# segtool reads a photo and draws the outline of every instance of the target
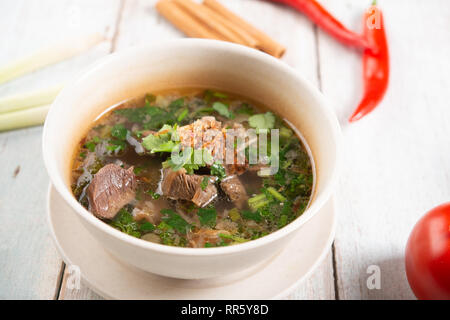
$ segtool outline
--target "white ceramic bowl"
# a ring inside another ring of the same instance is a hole
[[[51,182],[64,199],[77,214],[85,228],[100,242],[102,246],[119,259],[146,271],[177,278],[196,279],[225,275],[252,267],[272,257],[282,249],[297,231],[309,227],[305,223],[324,205],[331,195],[338,171],[340,128],[332,109],[328,106],[320,92],[284,63],[264,53],[238,45],[213,40],[183,39],[129,50],[112,54],[97,63],[59,94],[52,106],[46,120],[43,136],[43,154]],[[77,202],[71,192],[70,183],[71,162],[76,146],[96,117],[110,106],[127,99],[143,95],[148,92],[172,88],[197,86],[224,90],[245,96],[261,102],[290,121],[303,135],[311,149],[316,167],[316,184],[312,202],[302,216],[280,230],[259,239],[234,246],[217,248],[178,248],[152,243],[129,236],[111,227],[95,217]],[[299,246],[309,245],[302,242]]]

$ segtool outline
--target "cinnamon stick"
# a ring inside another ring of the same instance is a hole
[[[213,30],[209,28],[205,25],[193,17],[177,4],[170,0],[161,0],[156,4],[156,8],[159,12],[162,15],[168,20],[176,27],[188,36],[190,37],[199,38],[213,39],[226,40],[220,34]]]
[[[223,25],[229,29],[242,39],[245,43],[243,44],[256,49],[257,45],[258,47],[259,41],[258,40],[245,30],[236,25],[227,19],[210,8],[206,6],[202,5],[202,6],[207,13],[213,18],[217,20]]]
[[[256,40],[252,38],[252,43],[250,43],[243,38],[241,32],[229,22],[220,15],[210,9],[191,0],[171,0],[200,21],[211,29],[215,31],[228,41],[240,44],[249,46],[254,47],[256,46]]]
[[[257,48],[261,50],[278,58],[280,58],[286,51],[285,47],[280,44],[261,31],[256,28],[238,16],[215,0],[204,0],[203,4],[213,10],[217,13],[225,18],[236,26],[237,26],[244,30],[258,40]]]

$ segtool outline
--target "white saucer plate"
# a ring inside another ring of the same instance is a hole
[[[79,266],[83,280],[93,291],[108,299],[281,299],[288,295],[300,285],[302,280],[309,276],[325,257],[333,241],[336,221],[333,198],[329,200],[327,204],[312,218],[301,229],[283,251],[268,261],[251,269],[224,277],[202,280],[186,280],[163,277],[143,271],[123,263],[104,250],[100,245],[84,228],[73,210],[67,205],[54,188],[50,186],[48,196],[48,217],[52,235],[58,250],[66,264]]]

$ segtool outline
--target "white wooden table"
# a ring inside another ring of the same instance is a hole
[[[333,104],[344,133],[344,169],[335,195],[339,218],[336,240],[330,253],[310,278],[303,282],[290,298],[299,299],[414,299],[405,277],[403,259],[405,243],[413,224],[425,211],[450,199],[450,81],[448,75],[450,71],[450,3],[446,0],[378,0],[384,11],[390,44],[392,68],[390,88],[386,98],[376,111],[362,121],[350,125],[345,121],[357,104],[362,90],[360,54],[342,46],[314,26],[303,16],[285,7],[258,0],[222,0],[222,2],[284,44],[288,49],[283,61],[299,71],[322,90]],[[69,79],[98,58],[131,46],[164,39],[182,37],[180,33],[156,13],[153,0],[1,0],[0,5],[0,65],[71,34],[103,32],[109,39],[83,55],[0,86],[0,96],[61,83]],[[0,298],[41,299],[99,299],[97,295],[85,287],[78,291],[64,291],[64,266],[51,240],[45,212],[45,198],[49,181],[43,163],[41,151],[41,126],[0,134]],[[361,30],[362,11],[370,4],[369,0],[320,0],[324,5],[353,30]],[[381,288],[370,290],[366,284],[368,276],[367,267],[377,265],[381,271]]]

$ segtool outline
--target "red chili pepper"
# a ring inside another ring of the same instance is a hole
[[[365,37],[348,29],[340,22],[335,18],[322,6],[316,0],[273,0],[271,1],[282,3],[291,6],[304,14],[311,20],[320,27],[345,45],[363,49],[369,48],[370,44]]]
[[[373,46],[374,50],[365,49],[363,55],[363,67],[364,89],[364,95],[359,105],[349,120],[351,122],[357,121],[373,110],[383,98],[388,88],[389,76],[389,53],[383,17],[380,9],[375,6],[376,2],[374,0],[374,5],[369,9],[364,16],[364,36],[370,41]],[[369,25],[372,18],[379,19],[379,25]]]

